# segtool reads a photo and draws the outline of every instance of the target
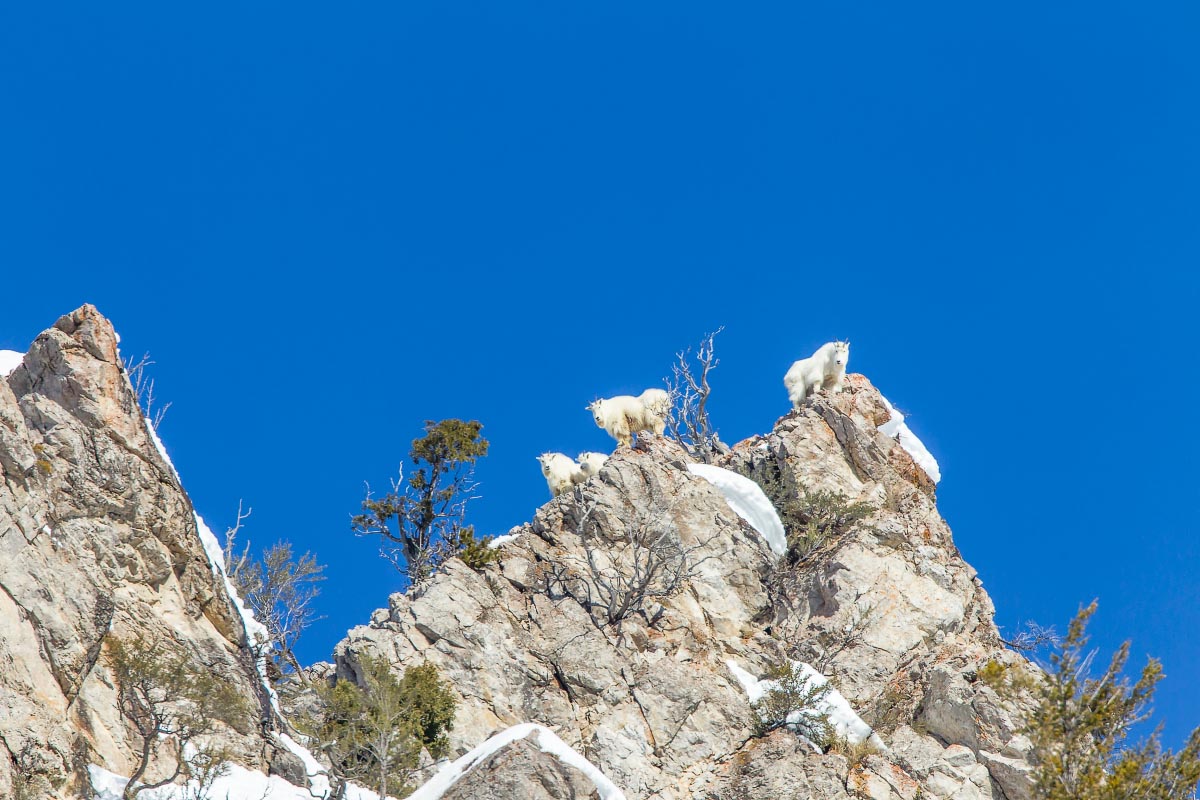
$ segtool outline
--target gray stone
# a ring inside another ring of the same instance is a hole
[[[34,342],[20,367],[0,383],[0,662],[0,796],[11,796],[14,764],[57,792],[78,785],[78,761],[91,761],[128,775],[132,742],[117,711],[115,689],[105,656],[111,637],[144,634],[169,637],[221,675],[266,716],[240,618],[203,551],[188,497],[152,441],[121,363],[112,326],[89,305],[61,319]],[[220,736],[244,764],[260,765],[266,742],[254,718],[241,731],[225,730]]]

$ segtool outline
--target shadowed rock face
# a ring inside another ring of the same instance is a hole
[[[245,646],[242,622],[200,545],[190,501],[151,440],[122,365],[113,328],[92,306],[83,306],[37,337],[21,365],[0,386],[0,662],[0,796],[10,796],[14,767],[32,775],[38,792],[66,791],[79,765],[91,761],[121,772],[128,767],[129,741],[116,709],[116,695],[104,656],[108,639],[140,632],[168,637],[234,685],[260,709],[257,680]],[[242,732],[225,731],[230,744],[248,764],[259,764],[264,753],[257,719],[248,719]]]
[[[993,609],[973,570],[961,558],[935,505],[933,483],[896,442],[876,430],[889,416],[878,393],[862,376],[848,376],[846,393],[816,398],[778,421],[771,433],[735,445],[723,466],[760,480],[785,475],[811,490],[832,490],[877,508],[864,523],[820,549],[800,566],[781,571],[760,535],[737,517],[712,485],[686,472],[687,455],[668,440],[646,436],[636,449],[621,448],[587,484],[544,505],[503,549],[503,560],[476,572],[455,560],[418,591],[394,595],[367,625],[354,628],[335,650],[338,673],[353,677],[364,653],[380,653],[401,667],[431,660],[462,698],[451,739],[457,753],[465,752],[498,730],[526,721],[545,724],[599,767],[631,798],[869,798],[911,800],[915,797],[1022,799],[1029,797],[1027,748],[1009,709],[973,678],[975,669],[992,658],[1017,665],[1021,660],[1003,649],[992,621]],[[754,739],[754,712],[726,663],[731,658],[757,676],[793,657],[813,664],[826,674],[887,743],[888,751],[859,758],[814,754],[786,731]],[[615,625],[606,618],[608,598],[595,574],[609,564],[634,573],[624,541],[650,517],[686,551],[689,566],[680,591],[649,600]],[[529,797],[588,796],[544,789],[548,766],[535,758],[499,759],[488,766],[488,779],[455,784],[453,800],[487,798],[496,781],[543,786]]]

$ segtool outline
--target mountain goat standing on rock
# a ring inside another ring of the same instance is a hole
[[[541,454],[537,459],[541,465],[542,471],[553,497],[557,497],[564,492],[570,490],[573,486],[586,480],[587,476],[577,463],[564,454],[553,452]]]
[[[811,357],[797,361],[790,367],[783,380],[794,408],[799,409],[808,395],[822,388],[829,389],[833,394],[841,391],[849,356],[849,343],[839,341],[823,344]]]
[[[632,434],[644,431],[652,431],[658,435],[663,435],[666,427],[665,416],[656,412],[660,410],[669,411],[669,400],[665,391],[651,388],[638,397],[623,395],[597,400],[588,406],[597,425],[616,439],[620,445],[629,446],[632,440]]]
[[[663,429],[656,429],[656,433],[661,435],[665,429],[665,420],[670,416],[671,402],[668,392],[662,389],[652,388],[644,391],[638,397],[648,411],[662,421]]]
[[[601,453],[593,452],[585,452],[579,454],[577,460],[583,473],[589,478],[597,475],[609,457]]]

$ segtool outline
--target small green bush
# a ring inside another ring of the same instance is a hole
[[[755,734],[762,736],[781,727],[786,727],[807,738],[823,750],[828,748],[834,741],[834,731],[827,714],[819,710],[819,704],[831,690],[830,684],[817,685],[807,680],[803,672],[791,663],[774,665],[766,676],[776,684],[752,705],[758,716]]]
[[[352,530],[357,535],[379,535],[381,552],[412,585],[418,585],[430,577],[445,560],[458,554],[458,545],[469,527],[465,523],[466,506],[475,496],[476,485],[472,478],[475,463],[488,453],[489,442],[481,436],[482,423],[447,418],[438,422],[426,421],[424,428],[426,435],[413,441],[408,455],[415,468],[407,478],[392,481],[391,490],[382,497],[373,497],[369,489],[362,503],[362,513],[352,516]]]
[[[141,741],[135,752],[139,754],[129,781],[122,794],[123,800],[131,800],[143,791],[165,785],[181,777],[205,781],[220,774],[228,754],[223,750],[211,747],[203,741],[221,722],[243,732],[249,729],[250,703],[237,692],[234,684],[191,660],[189,654],[165,637],[140,634],[129,639],[114,639],[108,643],[108,661],[118,693],[118,710]],[[174,774],[152,784],[142,784],[141,780],[152,760],[166,766],[174,762]]]
[[[330,759],[332,777],[338,786],[352,780],[368,786],[382,796],[406,797],[413,789],[405,784],[424,748],[436,759],[446,754],[457,701],[455,695],[440,678],[435,666],[428,663],[409,668],[397,679],[385,659],[365,656],[360,659],[362,684],[342,679],[318,688],[319,710],[298,723],[303,733],[318,741],[313,745]]]
[[[457,544],[457,556],[470,568],[477,571],[489,564],[500,560],[501,556],[500,550],[488,546],[494,537],[488,536],[476,538],[472,528],[468,527],[459,532]]]
[[[859,523],[877,510],[873,505],[863,501],[851,502],[843,493],[824,490],[811,491],[778,465],[771,462],[760,466],[745,476],[757,482],[775,507],[786,532],[788,548],[785,561],[790,566],[806,561],[826,544],[853,530]]]
[[[874,513],[875,507],[863,501],[852,502],[842,493],[823,490],[812,492],[802,486],[799,495],[785,501],[782,513],[788,533],[788,559],[790,563],[801,563],[828,542],[850,531],[862,520]],[[789,519],[793,524],[788,527]]]

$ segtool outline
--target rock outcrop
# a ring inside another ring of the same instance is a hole
[[[935,505],[934,484],[898,443],[877,430],[890,416],[881,395],[861,376],[849,376],[846,393],[819,397],[779,421],[770,434],[737,444],[721,465],[765,483],[839,492],[875,507],[871,516],[792,567],[781,566],[759,534],[737,516],[714,486],[687,471],[688,455],[666,438],[644,437],[636,449],[621,448],[587,484],[550,502],[504,543],[502,560],[476,571],[455,560],[421,589],[396,596],[339,644],[334,655],[339,675],[355,677],[362,654],[381,654],[402,668],[428,660],[436,665],[461,697],[451,741],[455,752],[465,752],[499,730],[530,721],[545,725],[601,769],[629,798],[696,799],[871,797],[880,800],[927,798],[1022,800],[1028,797],[1028,742],[1018,734],[1013,711],[975,677],[975,669],[992,659],[1020,666],[1024,661],[1003,648],[993,623],[993,608],[973,569],[962,560]],[[810,663],[826,674],[887,745],[883,751],[819,754],[786,729],[757,738],[754,713],[729,661],[759,676],[793,659]],[[487,777],[455,784],[447,799],[485,798],[497,783],[546,787],[545,763],[520,749],[488,761]],[[638,544],[672,542],[662,561],[679,586],[658,582],[632,601],[628,597],[649,563]],[[576,791],[548,795],[541,789],[511,797],[584,797]]]
[[[257,709],[239,730],[224,729],[220,736],[244,764],[263,765],[271,747],[260,726],[270,714],[247,646],[243,621],[203,549],[192,506],[176,475],[152,441],[120,359],[114,329],[92,306],[83,306],[40,335],[17,368],[0,385],[0,667],[0,797],[13,797],[18,779],[34,797],[63,797],[81,789],[85,765],[93,763],[130,775],[131,740],[117,710],[116,689],[105,656],[110,640],[140,634],[171,642],[229,682]]]
[[[631,800],[807,800],[814,798],[1029,800],[1029,742],[1019,733],[1018,714],[976,675],[991,660],[1026,670],[1023,659],[1005,649],[994,626],[992,604],[937,511],[934,482],[881,427],[891,416],[886,402],[863,376],[850,375],[844,393],[818,396],[778,421],[770,433],[736,444],[717,465],[757,481],[778,501],[803,490],[836,492],[872,507],[868,517],[816,543],[798,564],[780,559],[709,481],[689,471],[689,455],[668,439],[645,435],[635,448],[620,448],[588,482],[544,505],[501,544],[500,560],[475,570],[455,558],[419,589],[396,596],[336,646],[333,664],[310,670],[312,677],[357,678],[364,655],[381,654],[398,669],[432,661],[460,698],[451,741],[452,760],[506,730],[437,795],[444,800],[551,800],[619,796],[609,780]],[[219,674],[253,704],[257,716],[219,734],[240,764],[304,779],[304,765],[271,742],[272,714],[251,657],[242,618],[204,549],[190,501],[151,437],[119,358],[113,328],[87,305],[39,336],[22,362],[0,385],[0,797],[14,796],[18,781],[36,797],[72,797],[89,762],[128,775],[133,756],[106,653],[112,640],[142,634],[168,641]],[[875,735],[823,751],[785,728],[762,735],[746,691],[771,669],[802,661],[825,674]],[[426,761],[418,784],[446,766]],[[523,735],[532,722],[556,734]]]

